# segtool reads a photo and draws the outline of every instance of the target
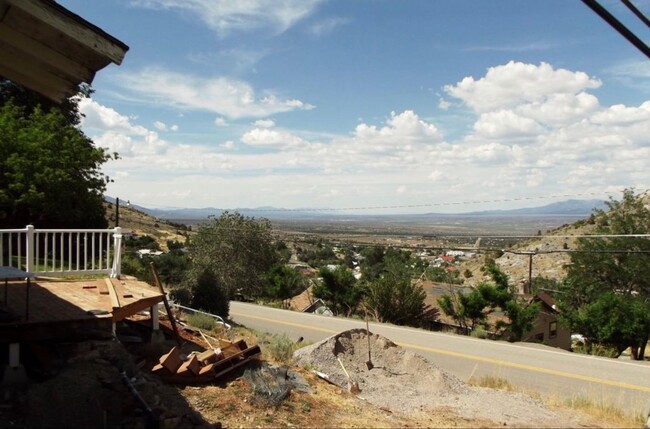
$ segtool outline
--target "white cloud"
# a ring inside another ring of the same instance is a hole
[[[221,35],[225,35],[232,31],[238,30],[245,31],[263,28],[270,28],[274,31],[280,33],[285,31],[296,23],[310,15],[322,0],[248,0],[244,1],[220,0],[131,0],[132,4],[153,9],[175,9],[188,12]]]
[[[252,122],[252,127],[243,131],[234,126],[222,132],[226,137],[216,144],[212,135],[206,144],[167,144],[165,153],[148,150],[148,141],[156,141],[157,134],[109,108],[86,102],[84,128],[92,126],[99,142],[109,142],[116,149],[129,155],[112,163],[108,175],[128,174],[123,183],[110,184],[110,191],[135,201],[141,196],[152,201],[164,197],[176,202],[172,205],[234,207],[268,205],[291,207],[345,207],[415,205],[436,202],[450,206],[449,211],[463,211],[467,207],[452,207],[454,201],[507,199],[518,196],[566,194],[608,189],[614,185],[647,185],[647,161],[650,157],[650,101],[636,106],[619,105],[603,106],[589,90],[600,82],[569,70],[555,70],[550,66],[523,65],[525,79],[516,72],[520,66],[510,63],[490,69],[505,73],[511,68],[512,83],[527,82],[519,95],[497,85],[498,80],[489,72],[463,89],[464,103],[477,103],[474,125],[454,134],[454,140],[445,140],[435,119],[423,119],[413,110],[391,112],[383,122],[362,120],[347,133],[335,135],[307,130],[283,129],[266,116]],[[506,101],[493,104],[476,96],[503,93]],[[533,91],[526,86],[539,81],[540,87]],[[458,113],[449,111],[443,115],[444,120]]]
[[[168,147],[168,143],[160,138],[157,132],[149,130],[142,126],[132,124],[130,118],[120,114],[113,109],[103,106],[91,99],[80,99],[79,104],[79,110],[83,115],[81,123],[82,127],[101,132],[99,136],[94,137],[95,142],[113,152],[117,152],[122,156],[134,155],[140,153],[164,153]]]
[[[407,150],[411,148],[410,144],[427,144],[442,141],[442,135],[434,124],[428,123],[423,120],[414,112],[409,109],[399,114],[392,112],[384,127],[379,127],[362,123],[356,126],[354,133],[354,141],[358,150],[364,151],[381,152]]]
[[[466,77],[455,85],[447,85],[443,88],[449,95],[460,99],[470,107],[480,113],[502,108],[507,108],[525,102],[539,101],[552,94],[575,94],[587,89],[597,88],[602,84],[599,80],[589,77],[585,72],[574,72],[564,69],[555,69],[549,64],[542,62],[539,66],[511,61],[504,65],[489,68],[485,77],[476,80],[472,77]]]
[[[598,110],[600,106],[598,100],[595,96],[583,92],[577,94],[559,93],[551,94],[542,101],[535,101],[531,103],[522,105],[517,108],[517,112],[521,115],[549,125],[567,125],[575,122],[587,117],[592,113]]]
[[[298,109],[309,110],[315,107],[296,99],[283,99],[271,90],[264,90],[259,96],[249,83],[223,77],[207,78],[183,74],[158,68],[148,68],[135,73],[124,72],[116,82],[131,94],[137,94],[138,100],[147,103],[184,109],[209,111],[234,119],[246,117],[262,117]]]
[[[266,128],[254,128],[244,134],[241,138],[242,142],[249,145],[259,147],[284,148],[300,146],[308,144],[306,141],[288,132],[278,130],[274,130]]]
[[[441,96],[439,99],[438,107],[442,110],[447,110],[451,107],[451,103],[443,98]]]
[[[218,117],[214,120],[214,124],[219,127],[223,127],[228,126],[228,123],[226,119],[222,117]]]
[[[262,120],[258,120],[253,123],[254,126],[262,128],[271,128],[275,126],[275,122],[273,120],[269,119],[266,119]]]
[[[542,128],[535,120],[521,116],[510,110],[500,110],[481,114],[478,120],[474,125],[475,130],[479,136],[494,139],[527,136],[532,136],[540,132]]]
[[[333,32],[336,28],[349,23],[351,19],[340,17],[333,17],[324,19],[314,24],[310,27],[310,32],[317,36],[321,36]]]

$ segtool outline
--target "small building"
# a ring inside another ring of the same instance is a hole
[[[524,337],[526,341],[533,341],[542,343],[550,346],[560,348],[571,351],[571,333],[569,329],[561,325],[558,320],[559,313],[555,305],[554,299],[549,295],[543,292],[540,292],[531,299],[531,303],[539,302],[541,305],[539,313],[534,323],[533,329]]]

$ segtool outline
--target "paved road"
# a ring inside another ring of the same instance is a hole
[[[388,338],[399,345],[417,352],[464,381],[472,377],[491,376],[505,378],[513,385],[548,396],[557,398],[586,397],[596,402],[614,405],[632,414],[647,413],[650,408],[650,362],[635,362],[582,355],[536,345],[513,344],[376,323],[370,323],[370,331]],[[247,303],[231,302],[230,316],[235,322],[257,330],[273,333],[285,333],[294,340],[302,336],[307,340],[318,341],[336,333],[353,328],[365,328],[365,322],[353,319],[335,318],[276,309]]]

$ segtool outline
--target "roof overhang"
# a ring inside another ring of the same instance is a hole
[[[80,83],[91,84],[96,72],[111,63],[120,64],[129,48],[127,45],[52,0],[0,0],[0,75],[58,102],[78,92]]]

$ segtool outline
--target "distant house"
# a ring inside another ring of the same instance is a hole
[[[138,249],[137,252],[139,258],[143,258],[145,256],[159,256],[163,254],[165,252],[148,249]]]
[[[308,289],[288,300],[288,308],[295,311],[310,313],[314,313],[329,316],[334,315],[324,302],[319,298],[315,298],[313,295],[313,286],[310,286]]]
[[[307,264],[300,262],[289,262],[289,266],[302,274],[306,276],[313,276],[318,274],[318,270],[315,269]]]
[[[540,311],[534,325],[533,329],[525,335],[525,341],[533,341],[540,342],[549,346],[561,348],[567,350],[571,350],[571,333],[569,329],[561,325],[558,320],[559,313],[556,308],[553,298],[544,292],[540,292],[531,299],[531,303],[539,302],[541,305]]]

